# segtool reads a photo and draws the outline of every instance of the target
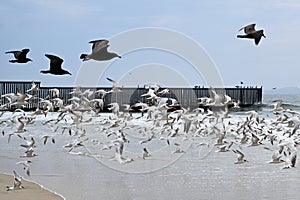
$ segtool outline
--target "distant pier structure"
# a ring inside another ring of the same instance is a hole
[[[38,107],[38,99],[41,98],[46,98],[50,99],[53,98],[52,94],[49,89],[57,88],[60,92],[59,97],[64,101],[66,105],[71,103],[70,99],[77,94],[71,93],[76,88],[72,87],[47,87],[41,86],[41,82],[38,81],[34,82],[38,87],[40,89],[37,91],[32,91],[26,92],[32,87],[32,82],[12,81],[0,81],[0,92],[1,96],[5,94],[14,93],[18,91],[25,94],[34,95],[39,98],[36,98],[30,104],[26,105],[26,108],[31,109]],[[238,102],[241,107],[249,106],[262,103],[262,87],[238,86],[240,87],[224,88],[213,88],[217,93],[219,92],[227,95],[231,97],[233,101]],[[196,86],[193,88],[168,88],[171,92],[160,97],[171,98],[176,99],[180,104],[180,106],[185,107],[195,108],[199,107],[199,98],[204,97],[211,97],[211,88],[201,87]],[[135,87],[137,88],[129,87],[124,87],[121,92],[117,92],[109,93],[105,96],[104,103],[104,107],[111,103],[116,102],[121,106],[123,104],[128,104],[132,105],[138,102],[148,102],[147,97],[142,97],[141,95],[148,93],[148,89],[144,87]],[[89,96],[90,99],[97,98],[101,98],[100,94],[95,94],[94,92],[101,89],[108,91],[112,89],[111,87],[76,87],[82,92],[87,90],[91,91],[91,96]],[[8,99],[1,97],[1,105],[8,103]],[[159,91],[164,89],[166,88],[160,88]]]

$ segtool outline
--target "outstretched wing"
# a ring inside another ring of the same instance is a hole
[[[257,24],[251,24],[249,25],[248,25],[244,27],[242,27],[239,31],[243,30],[244,29],[245,34],[249,34],[250,33],[255,32],[255,25]]]
[[[28,49],[22,49],[20,52],[19,57],[18,55],[18,59],[23,60],[27,59],[26,58],[27,53],[31,50]]]
[[[105,48],[107,52],[107,49],[109,45],[108,46],[109,41],[104,39],[102,40],[96,40],[88,42],[93,44],[92,47],[92,51],[93,53],[97,52],[101,50],[105,50]]]
[[[253,33],[255,40],[255,44],[258,45],[263,35],[263,30],[258,30],[260,31],[257,31]]]
[[[6,54],[11,53],[13,53],[15,58],[18,59],[20,55],[22,52],[20,51],[9,51],[5,52]]]
[[[46,57],[50,59],[50,70],[57,70],[62,68],[61,66],[63,62],[63,59],[59,58],[58,56],[47,54],[45,54]]]

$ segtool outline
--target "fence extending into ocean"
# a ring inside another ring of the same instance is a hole
[[[238,86],[240,87],[224,88],[213,88],[218,93],[226,94],[231,97],[235,102],[239,102],[241,106],[249,106],[262,103],[262,87],[254,87]],[[198,101],[199,102],[198,98],[211,96],[211,88],[201,87],[196,87],[192,88],[167,88],[170,90],[170,94],[165,94],[161,97],[173,98],[177,100],[180,104],[180,106],[194,108],[199,107]],[[147,102],[147,97],[143,97],[140,95],[147,93],[148,89],[143,87],[143,88],[124,87],[121,92],[116,92],[107,94],[105,98],[104,107],[110,103],[116,102],[120,105],[124,104],[128,104],[132,105],[138,102]],[[59,96],[66,104],[70,103],[69,99],[73,97],[74,94],[69,94],[76,88],[72,87],[45,87],[41,86],[41,82],[36,81],[38,82],[34,82],[38,86],[39,90],[35,93],[34,91],[27,92],[29,93],[27,94],[36,95],[40,98],[53,98],[52,94],[49,89],[57,88],[60,92]],[[31,88],[33,82],[12,81],[0,81],[0,94],[16,93],[18,91],[24,93]],[[102,89],[108,91],[112,89],[111,87],[80,87],[81,92],[85,90],[96,91]],[[26,105],[27,108],[32,109],[37,107],[37,101],[35,105],[34,103]],[[4,104],[8,102],[5,98],[1,98],[1,103]],[[98,94],[93,94],[90,98],[99,98]],[[159,91],[163,89],[162,87]]]

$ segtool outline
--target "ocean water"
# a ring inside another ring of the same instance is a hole
[[[113,115],[104,113],[99,117],[93,117],[91,122],[74,126],[70,136],[67,129],[64,133],[63,128],[69,123],[61,123],[49,125],[42,125],[47,120],[55,117],[58,113],[51,113],[48,117],[38,116],[35,123],[27,125],[28,132],[21,135],[27,138],[34,136],[36,143],[36,157],[30,158],[32,161],[30,177],[26,177],[21,166],[15,165],[17,161],[29,159],[19,157],[24,154],[24,148],[19,146],[25,142],[14,134],[8,144],[8,134],[13,132],[14,127],[4,123],[0,125],[1,130],[4,131],[4,136],[0,136],[0,173],[11,173],[13,169],[17,170],[21,175],[46,187],[62,195],[67,199],[74,200],[91,199],[229,199],[233,200],[248,199],[299,199],[300,193],[299,189],[300,179],[299,162],[296,168],[282,170],[285,163],[277,164],[270,164],[272,153],[264,149],[264,145],[275,149],[267,142],[260,146],[250,147],[246,144],[241,146],[246,158],[249,162],[241,164],[234,164],[238,156],[232,152],[216,152],[217,148],[214,144],[217,138],[213,135],[204,137],[180,135],[171,139],[169,146],[164,138],[168,137],[167,133],[156,132],[156,137],[150,142],[139,144],[149,138],[147,132],[142,134],[140,127],[152,127],[154,123],[143,118],[133,120],[125,124],[129,127],[125,132],[129,142],[125,144],[124,155],[134,161],[122,164],[113,159],[115,150],[101,150],[108,141],[106,130],[110,125],[103,122]],[[283,100],[283,107],[300,111],[300,95],[283,96],[277,95],[264,95],[263,104],[245,109],[231,111],[229,121],[236,122],[246,117],[249,110],[257,110],[260,116],[268,117],[271,121],[273,118],[271,102],[278,99]],[[85,130],[86,136],[85,146],[72,149],[73,154],[68,153],[68,149],[63,146],[79,138],[75,134],[75,129],[79,135]],[[55,145],[50,140],[45,146],[41,137],[46,134],[50,134],[56,139]],[[144,146],[149,150],[151,156],[143,159],[142,154]],[[178,143],[182,153],[174,153],[178,147]],[[2,118],[8,117],[12,113],[5,113]],[[109,130],[119,130],[116,128],[109,128]],[[58,126],[57,132],[52,131]],[[136,118],[140,115],[136,113]],[[228,138],[232,137],[228,134]]]

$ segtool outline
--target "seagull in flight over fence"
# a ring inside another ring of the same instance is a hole
[[[110,52],[107,50],[110,45],[108,43],[110,42],[107,40],[104,39],[100,40],[96,40],[88,42],[92,44],[92,53],[90,54],[81,54],[80,59],[82,59],[84,61],[92,59],[98,61],[105,61],[110,60],[116,57],[121,58],[118,54]]]
[[[57,56],[48,54],[45,54],[46,57],[50,59],[50,69],[48,70],[41,70],[40,72],[44,74],[48,74],[49,72],[49,74],[58,75],[62,75],[67,74],[71,75],[71,73],[61,68],[63,67],[61,66],[64,60]]]
[[[9,51],[5,52],[6,54],[10,53],[14,54],[15,60],[9,60],[9,62],[14,63],[26,63],[33,60],[30,60],[32,59],[26,57],[26,56],[30,50],[28,49],[22,49],[21,51],[17,50],[13,51]]]

